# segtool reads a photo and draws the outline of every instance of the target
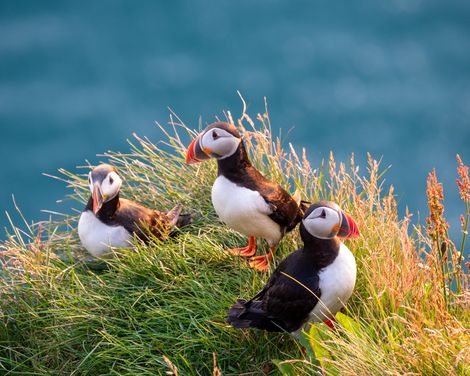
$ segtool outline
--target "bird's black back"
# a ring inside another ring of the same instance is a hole
[[[252,299],[244,304],[240,301],[229,310],[228,322],[234,326],[240,328],[248,326],[270,331],[283,331],[292,332],[297,330],[309,319],[309,314],[318,302],[321,296],[319,272],[325,267],[332,263],[338,254],[340,242],[336,239],[326,240],[318,239],[308,243],[306,247],[296,250],[284,259],[275,270],[264,288]]]

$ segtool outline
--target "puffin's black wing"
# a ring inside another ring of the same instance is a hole
[[[272,212],[269,216],[274,222],[278,223],[281,227],[287,231],[291,230],[301,221],[303,214],[297,203],[291,195],[279,185],[267,179],[257,170],[251,166],[246,171],[251,184],[247,187],[251,189],[257,190],[271,208]]]
[[[275,280],[271,282],[268,290],[267,290],[263,299],[263,308],[269,317],[278,322],[289,332],[297,330],[307,321],[308,315],[318,302],[321,295],[318,273],[312,269],[312,262],[308,260],[311,256],[306,252],[302,250],[298,250],[287,257],[279,266],[276,272]]]
[[[177,218],[179,214],[180,208],[178,208],[178,213],[170,216],[167,214],[172,214],[173,210],[168,213],[158,211],[147,208],[135,202],[121,198],[119,207],[116,211],[114,217],[115,222],[125,227],[128,231],[136,234],[140,238],[145,241],[148,241],[148,234],[151,233],[158,238],[162,238],[169,233],[171,229],[176,223]]]
[[[224,159],[219,162],[219,173],[232,182],[242,187],[259,192],[271,209],[269,216],[272,220],[280,225],[283,231],[291,231],[301,220],[304,213],[292,196],[278,184],[271,181],[265,177],[255,168],[250,164],[243,145],[239,151],[239,155],[234,157],[236,159]]]
[[[254,327],[270,331],[284,331],[291,332],[300,328],[308,320],[308,315],[317,303],[321,293],[319,286],[319,278],[317,273],[311,269],[312,263],[308,261],[308,256],[302,249],[292,253],[284,260],[280,264],[268,281],[264,289],[248,302],[240,300],[229,310],[227,321],[236,328]]]
[[[302,215],[297,204],[287,192],[281,187],[279,185],[275,192],[261,195],[274,211],[269,216],[273,221],[277,223],[287,231],[287,232],[293,230],[302,219]]]

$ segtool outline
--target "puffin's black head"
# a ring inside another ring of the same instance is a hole
[[[96,214],[105,202],[109,201],[115,197],[119,192],[122,182],[122,180],[117,173],[116,169],[112,166],[107,164],[101,164],[92,169],[88,178],[90,191],[92,192],[93,202],[93,212]]]
[[[322,239],[331,239],[337,236],[345,238],[359,237],[359,232],[358,227],[354,220],[346,213],[340,209],[340,208],[336,203],[328,201],[320,201],[310,206],[306,211],[300,225],[300,233],[303,241],[306,242],[312,237]]]
[[[240,135],[235,126],[231,124],[223,122],[217,122],[210,125],[192,141],[188,148],[186,156],[186,163],[190,164],[203,161],[211,158],[222,159],[226,158],[234,154],[239,146],[241,141]]]

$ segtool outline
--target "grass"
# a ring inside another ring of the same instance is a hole
[[[155,240],[148,246],[135,241],[135,250],[115,250],[116,257],[92,262],[80,247],[76,231],[77,216],[54,216],[50,221],[32,226],[13,227],[8,239],[0,245],[2,272],[0,284],[0,375],[163,375],[300,374],[357,375],[470,375],[470,354],[468,268],[463,268],[466,232],[468,228],[468,168],[459,163],[460,190],[463,201],[462,242],[457,247],[448,238],[438,180],[430,176],[428,192],[431,213],[427,225],[411,227],[409,214],[399,219],[392,187],[384,189],[380,164],[369,156],[366,176],[360,175],[352,157],[348,164],[335,162],[333,155],[318,168],[312,168],[303,151],[298,154],[288,144],[285,152],[280,140],[272,137],[267,112],[256,117],[257,126],[244,111],[236,123],[240,127],[253,162],[265,174],[293,192],[299,188],[310,202],[323,198],[336,201],[356,219],[361,231],[361,238],[347,243],[358,262],[358,279],[356,289],[344,314],[338,316],[339,323],[337,331],[328,331],[323,324],[315,325],[297,341],[288,335],[235,330],[223,322],[227,309],[239,297],[249,298],[262,287],[269,276],[249,269],[245,261],[224,253],[224,247],[242,245],[245,240],[219,222],[210,203],[210,188],[216,174],[215,161],[188,167],[184,162],[185,143],[194,135],[176,116],[171,116],[169,126],[161,127],[166,140],[156,145],[135,135],[128,154],[108,153],[102,157],[117,166],[124,179],[123,196],[160,209],[170,208],[178,201],[197,216],[195,222],[175,237],[162,242]],[[88,196],[85,169],[79,174],[61,170],[59,179],[67,182],[71,193],[68,198],[82,205]],[[277,260],[301,245],[296,230],[281,242]],[[226,120],[234,122],[228,111]]]

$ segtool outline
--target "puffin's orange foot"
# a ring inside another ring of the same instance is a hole
[[[249,262],[250,267],[251,267],[256,270],[263,271],[267,271],[269,268],[270,260],[273,256],[269,257],[269,255],[263,255],[265,256],[260,256],[252,257]]]
[[[229,249],[227,251],[232,254],[235,255],[243,257],[249,257],[253,256],[256,252],[257,247],[256,244],[256,238],[252,236],[250,236],[248,240],[248,244],[246,247]]]
[[[335,320],[333,319],[328,319],[323,322],[332,330],[336,329],[335,328],[334,324]]]
[[[247,246],[242,248],[235,248],[226,250],[233,255],[244,257],[249,257],[253,256],[256,252],[256,247]]]

